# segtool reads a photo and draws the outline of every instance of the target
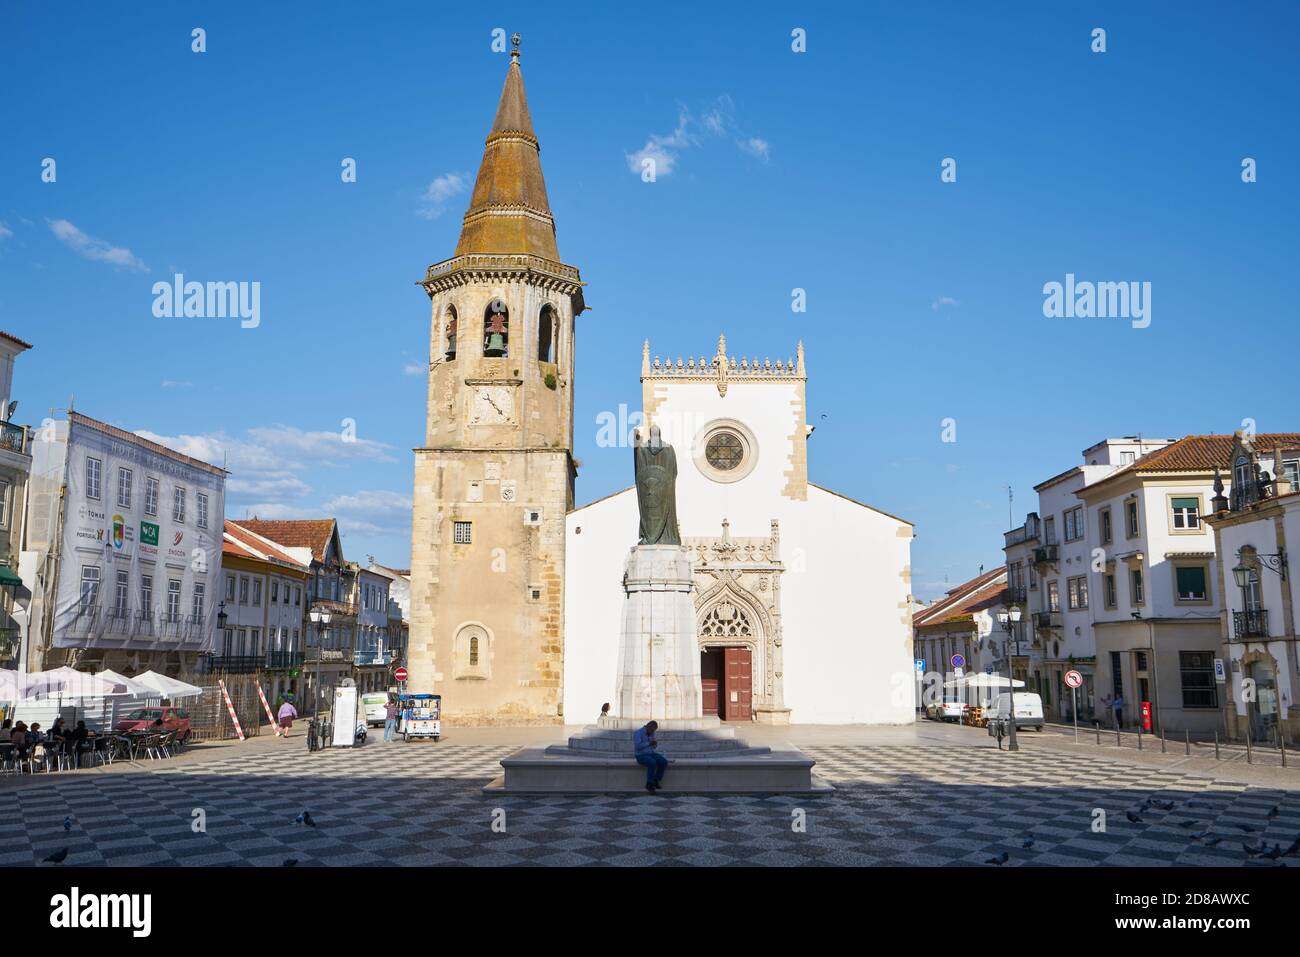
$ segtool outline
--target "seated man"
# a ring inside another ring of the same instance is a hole
[[[634,750],[636,761],[647,768],[646,790],[653,794],[661,787],[661,782],[669,761],[655,750],[657,745],[654,734],[658,726],[653,720],[634,733]]]

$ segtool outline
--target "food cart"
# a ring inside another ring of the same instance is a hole
[[[398,696],[400,712],[398,731],[403,737],[404,742],[417,738],[432,738],[436,741],[440,740],[441,734],[440,712],[441,708],[441,696],[434,694],[411,694],[403,693]]]

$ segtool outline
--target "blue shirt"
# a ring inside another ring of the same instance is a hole
[[[644,727],[634,732],[634,754],[639,755],[653,753],[655,749],[648,731]]]

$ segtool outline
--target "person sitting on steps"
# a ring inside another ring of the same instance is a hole
[[[661,788],[661,782],[669,762],[667,758],[656,751],[657,743],[654,734],[658,727],[657,722],[652,720],[634,733],[634,750],[636,761],[647,768],[646,790],[652,794]]]

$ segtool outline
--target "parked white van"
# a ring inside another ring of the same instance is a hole
[[[386,706],[390,698],[390,694],[386,692],[369,692],[360,696],[365,718],[364,722],[366,726],[383,726],[386,720]]]
[[[1044,721],[1041,697],[1037,693],[1017,692],[1013,695],[1015,699],[1015,719],[1017,728],[1034,728],[1041,733]],[[999,693],[984,715],[990,720],[1006,720],[1009,715],[1009,703],[1010,693]]]

